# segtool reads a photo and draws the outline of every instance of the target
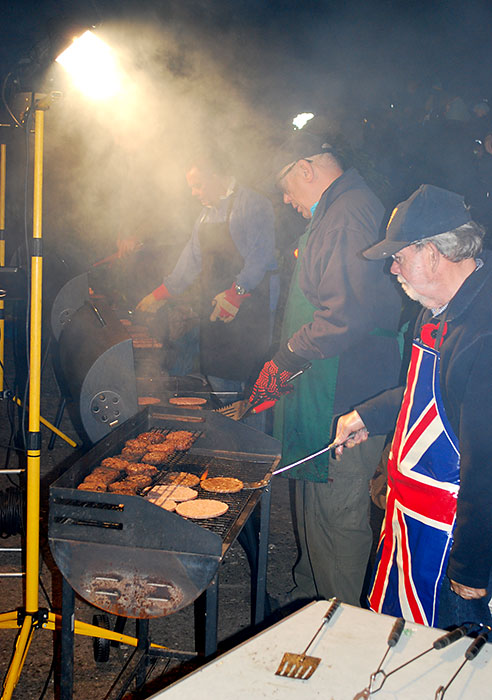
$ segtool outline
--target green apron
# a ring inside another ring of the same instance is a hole
[[[312,367],[293,381],[294,390],[290,394],[283,397],[275,404],[273,435],[282,442],[282,458],[281,465],[286,465],[317,451],[328,444],[330,437],[338,369],[339,357],[334,357],[312,361]],[[299,253],[288,296],[282,329],[282,342],[286,341],[305,324],[311,322],[316,308],[306,298],[298,284],[298,278],[302,255],[309,237],[311,226],[300,239],[298,249]],[[326,482],[328,478],[328,455],[324,454],[319,457],[286,472],[281,476],[318,482]]]

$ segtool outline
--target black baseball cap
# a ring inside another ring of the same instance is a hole
[[[368,249],[363,254],[367,259],[375,260],[389,257],[407,246],[430,237],[452,230],[471,221],[471,216],[462,195],[441,188],[433,185],[423,184],[406,200],[399,204],[393,211],[387,226],[385,239]]]

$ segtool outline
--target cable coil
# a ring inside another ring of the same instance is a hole
[[[22,491],[15,487],[9,487],[4,491],[0,491],[0,538],[6,538],[15,535],[24,533],[24,495]]]

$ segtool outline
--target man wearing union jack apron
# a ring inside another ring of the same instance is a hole
[[[469,621],[492,625],[489,603],[491,592],[492,544],[492,509],[491,500],[492,466],[490,420],[492,416],[492,255],[482,249],[483,230],[472,220],[462,196],[430,185],[422,185],[413,195],[394,210],[383,241],[363,253],[368,259],[393,258],[391,269],[407,295],[425,307],[417,320],[406,385],[372,398],[338,420],[336,440],[342,444],[337,453],[366,439],[368,434],[380,434],[395,428],[388,463],[387,504],[368,601],[371,609],[430,626],[447,627]]]

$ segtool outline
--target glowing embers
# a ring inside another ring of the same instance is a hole
[[[56,61],[71,75],[74,85],[87,96],[96,99],[102,99],[114,96],[121,91],[122,83],[119,69],[113,53],[109,46],[88,30],[79,37],[74,39],[72,44],[57,57]]]

